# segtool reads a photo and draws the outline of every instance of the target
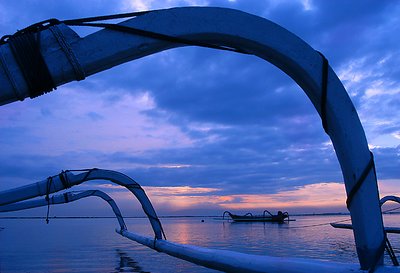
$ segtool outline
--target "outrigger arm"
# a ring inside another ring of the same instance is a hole
[[[383,206],[386,202],[390,201],[398,203],[400,203],[400,197],[391,195],[389,195],[380,199],[380,205]],[[331,223],[331,226],[335,228],[352,229],[353,229],[352,225],[351,224],[335,223]],[[386,234],[387,233],[393,233],[400,234],[400,228],[398,227],[385,227]]]
[[[140,203],[151,224],[156,238],[159,239],[163,238],[163,229],[156,213],[151,203],[142,187],[139,184],[129,177],[121,173],[115,171],[99,169],[92,169],[75,174],[71,171],[63,171],[58,175],[52,176],[44,180],[31,184],[17,188],[0,192],[0,207],[4,205],[11,204],[36,197],[48,195],[80,184],[92,180],[106,180],[122,186],[126,188],[134,194]]]
[[[95,196],[99,197],[108,203],[112,209],[119,223],[121,230],[127,230],[125,222],[123,218],[120,210],[114,200],[110,196],[103,192],[99,190],[85,190],[87,191],[73,192],[66,192],[62,194],[58,195],[54,195],[48,198],[47,197],[42,199],[30,200],[17,202],[6,205],[0,206],[0,212],[7,212],[16,211],[34,208],[52,205],[55,204],[64,204],[72,202],[88,197]]]
[[[385,236],[379,202],[379,196],[373,158],[369,150],[365,134],[354,106],[345,89],[325,57],[291,32],[266,19],[239,11],[223,8],[195,7],[187,7],[136,13],[136,17],[117,24],[93,24],[93,18],[64,21],[51,20],[34,26],[2,39],[0,49],[0,105],[50,92],[55,87],[74,80],[81,80],[88,76],[126,62],[168,49],[190,45],[196,45],[229,50],[257,56],[275,65],[292,78],[304,91],[320,115],[324,129],[331,139],[342,170],[348,200],[347,204],[351,215],[357,252],[361,268],[372,270],[383,263]],[[105,28],[81,39],[68,25],[100,26]],[[29,188],[37,194],[45,193],[45,181],[37,192],[36,185]],[[157,237],[161,237],[161,231],[157,222],[150,218],[153,226],[157,231]],[[62,188],[59,179],[55,177],[57,188]],[[21,200],[28,195],[26,190]],[[81,179],[85,175],[78,175]]]

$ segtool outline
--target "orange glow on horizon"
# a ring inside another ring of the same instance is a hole
[[[167,207],[175,211],[202,207],[206,208],[210,207],[219,208],[222,210],[253,210],[268,209],[285,210],[307,208],[318,208],[339,207],[344,206],[346,197],[343,183],[318,183],[299,187],[290,191],[279,192],[274,194],[244,194],[222,195],[218,194],[219,190],[214,188],[196,188],[187,186],[183,187],[145,187],[147,193],[154,204],[158,207]]]
[[[330,183],[320,183],[301,186],[289,191],[283,191],[272,194],[238,194],[228,195],[218,194],[222,191],[216,188],[196,187],[187,186],[173,187],[143,187],[156,208],[163,209],[164,211],[175,212],[194,209],[199,211],[209,209],[217,211],[224,210],[252,210],[258,211],[266,209],[271,210],[283,210],[300,212],[329,211],[330,208],[341,209],[345,210],[345,203],[346,197],[344,183],[332,182]],[[381,197],[388,195],[400,195],[400,191],[398,187],[400,181],[396,180],[383,180],[379,182]],[[121,200],[132,200],[132,194],[124,190],[116,192],[112,194],[116,201]],[[108,184],[104,184],[99,187],[111,189],[116,189],[121,187]]]

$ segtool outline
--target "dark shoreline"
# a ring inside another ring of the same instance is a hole
[[[114,216],[50,216],[49,219],[112,219],[117,218]],[[293,214],[290,216],[349,216],[351,213],[304,213],[302,214]],[[182,215],[178,216],[158,216],[162,219],[177,218],[222,218],[222,216],[198,215],[193,216],[191,215]],[[46,216],[0,216],[0,219],[46,219]],[[124,216],[125,219],[146,219],[148,216]],[[388,212],[382,214],[400,214],[400,212]]]

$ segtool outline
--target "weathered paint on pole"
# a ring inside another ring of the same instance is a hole
[[[298,37],[287,30],[266,19],[235,10],[220,8],[189,7],[155,11],[126,21],[121,24],[172,36],[181,37],[191,40],[238,48],[255,55],[275,65],[297,82],[309,98],[320,115],[326,117],[327,131],[331,139],[341,167],[347,193],[351,192],[370,160],[370,154],[364,132],[356,111],[344,87],[332,69],[328,66],[327,73],[326,104],[322,104],[323,76],[324,61],[320,54]],[[128,61],[168,49],[185,45],[106,29],[81,38],[65,25],[57,25],[87,76]],[[350,210],[359,260],[363,269],[371,268],[384,240],[383,223],[379,203],[379,197],[375,173],[370,171],[354,197]],[[2,65],[0,69],[0,102],[3,104],[27,97],[29,93],[25,80],[7,44],[0,46]],[[43,55],[54,81],[58,85],[77,79],[73,66],[58,43],[51,30],[42,30],[40,43]]]

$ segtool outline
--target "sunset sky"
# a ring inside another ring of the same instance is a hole
[[[60,86],[56,91],[33,100],[29,99],[0,107],[0,191],[42,180],[63,170],[95,167],[120,171],[130,176],[145,188],[160,215],[220,215],[227,209],[238,213],[284,210],[294,213],[346,212],[343,179],[339,165],[330,140],[323,130],[319,116],[304,92],[286,75],[274,66],[256,57],[196,47],[185,47],[166,51],[116,67],[89,77],[85,80]],[[237,9],[263,17],[284,27],[324,54],[348,91],[362,121],[371,150],[374,154],[381,195],[400,193],[400,1],[351,1],[274,0],[268,1],[249,0],[225,1],[186,0],[88,1],[75,0],[45,1],[0,1],[0,36],[10,34],[33,23],[50,18],[66,19],[181,6],[216,6]],[[132,195],[123,189],[99,180],[74,189],[102,189],[114,197],[125,215],[143,215]],[[110,215],[111,211],[100,201],[92,199],[57,207],[51,212],[56,215]],[[44,209],[27,212],[33,215],[44,215]],[[88,33],[87,29],[73,28],[82,35]]]

